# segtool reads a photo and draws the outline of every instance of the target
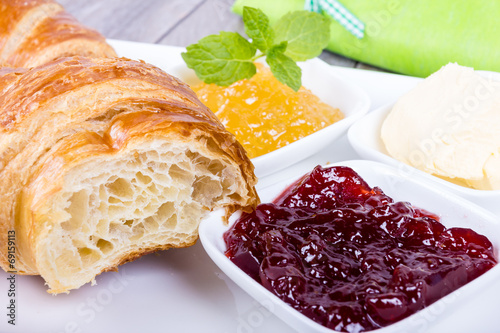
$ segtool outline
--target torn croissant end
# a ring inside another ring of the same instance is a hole
[[[67,292],[94,280],[95,276],[150,252],[175,247],[185,247],[194,244],[198,237],[198,226],[202,218],[211,210],[224,207],[228,215],[239,209],[252,210],[259,202],[254,186],[257,182],[251,163],[242,147],[186,85],[153,66],[125,59],[106,59],[66,58],[20,73],[4,71],[3,94],[0,101],[17,108],[15,114],[4,111],[0,114],[0,122],[3,126],[0,138],[1,167],[0,186],[10,189],[0,194],[0,241],[5,241],[8,230],[16,230],[16,270],[23,274],[39,274],[45,279],[51,293]],[[2,251],[1,264],[4,270],[9,270],[6,249]]]
[[[55,59],[68,56],[107,57],[116,57],[116,53],[100,33],[83,25],[63,9],[61,5],[52,0],[0,0],[0,65],[4,66],[22,68],[35,67]]]

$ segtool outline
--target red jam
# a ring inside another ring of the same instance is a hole
[[[496,264],[491,243],[486,237],[466,228],[446,228],[437,221],[437,216],[417,208],[406,202],[395,202],[376,187],[372,188],[352,169],[346,167],[316,168],[288,189],[272,203],[259,205],[253,213],[243,215],[224,235],[227,248],[226,255],[245,272],[291,306],[320,324],[339,331],[358,332],[376,329],[398,321],[418,311],[481,275]]]

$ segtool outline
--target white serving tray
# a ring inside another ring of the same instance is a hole
[[[261,333],[278,333],[293,332],[291,328],[255,301],[218,269],[199,243],[187,249],[174,249],[143,257],[120,267],[119,272],[109,272],[97,276],[97,286],[86,285],[68,294],[53,296],[47,293],[41,277],[16,276],[16,327],[7,324],[8,284],[8,274],[0,271],[0,306],[4,309],[0,321],[0,332],[44,333],[87,332],[146,332]],[[392,101],[415,85],[419,79],[405,76],[332,66],[333,71],[346,80],[362,87],[368,94],[375,108]],[[475,296],[477,300],[486,305],[469,311],[456,311],[445,315],[453,317],[460,329],[454,332],[498,332],[500,328],[500,317],[497,312],[500,307],[500,280]],[[298,174],[306,173],[316,165],[359,158],[344,136],[318,153],[271,176],[260,179],[258,188],[260,189]],[[121,41],[111,41],[119,55],[152,63],[168,71],[169,65],[181,61],[180,53],[183,48]],[[435,320],[445,313],[438,308],[426,318],[417,318],[413,332],[425,332],[431,328],[445,333],[449,328],[441,325]],[[496,303],[488,303],[491,295],[498,295]]]

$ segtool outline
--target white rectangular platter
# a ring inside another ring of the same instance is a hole
[[[269,312],[238,287],[221,272],[199,244],[186,249],[176,249],[146,256],[133,262],[121,266],[118,272],[108,272],[97,277],[95,286],[86,285],[70,293],[53,296],[47,293],[41,277],[16,276],[16,326],[8,325],[7,308],[8,304],[9,274],[0,271],[0,328],[0,332],[76,333],[81,332],[145,332],[262,333],[286,333],[294,330]],[[396,99],[415,85],[419,79],[397,75],[347,68],[331,67],[334,72],[345,79],[362,87],[371,99],[373,109]],[[330,146],[305,160],[275,174],[260,179],[259,188],[263,188],[294,175],[309,172],[315,165],[361,158],[352,150],[345,135]],[[498,295],[496,304],[485,302],[485,306],[474,310],[458,311],[452,314],[463,331],[499,332],[500,328],[500,317],[497,313],[500,306],[500,280],[474,297],[488,299],[488,294]],[[110,41],[120,56],[147,61],[162,68],[168,72],[171,65],[179,63],[182,48],[120,41]],[[447,327],[440,327],[438,318],[442,314],[438,309],[425,318],[420,318],[412,332],[445,332]]]

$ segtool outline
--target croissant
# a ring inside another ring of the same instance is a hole
[[[92,57],[116,57],[116,54],[111,46],[107,44],[104,37],[99,33],[82,25],[72,16],[66,12],[62,6],[51,0],[0,0],[0,65],[6,67],[23,68],[37,66],[61,57],[78,55]]]
[[[259,200],[254,187],[257,181],[251,163],[242,147],[186,84],[151,65],[122,58],[116,59],[74,57],[59,59],[32,69],[0,69],[0,200],[0,244],[7,244],[8,239],[15,242],[15,260],[5,246],[0,248],[0,264],[4,270],[43,276],[52,293],[66,292],[94,280],[95,276],[152,251],[193,245],[198,238],[198,224],[208,211],[223,206],[229,215],[237,209],[252,210]]]

